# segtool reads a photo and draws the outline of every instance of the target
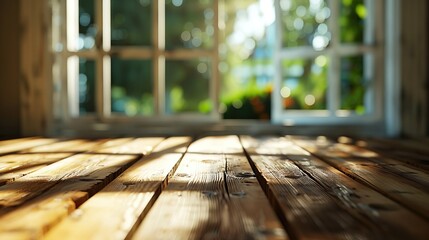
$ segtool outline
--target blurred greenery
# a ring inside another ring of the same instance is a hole
[[[121,113],[125,114],[129,116],[140,115],[148,116],[154,114],[153,84],[152,69],[152,62],[149,60],[127,60],[116,58],[112,58],[111,63],[111,85],[112,89],[111,96],[111,108],[112,112]]]
[[[79,92],[79,114],[84,115],[88,113],[94,113],[96,104],[95,103],[95,87],[96,89],[95,80],[95,61],[84,58],[80,58],[79,61],[79,88],[78,86]]]
[[[341,58],[341,109],[348,110],[355,110],[357,114],[365,114],[365,107],[364,103],[365,91],[366,88],[363,76],[364,76],[364,56],[353,56],[351,57],[345,57]]]
[[[210,70],[211,62],[206,59],[202,59],[198,60],[167,60],[166,63],[166,111],[168,114],[188,112],[199,112],[204,114],[209,113],[212,109],[212,104],[209,98],[209,88]]]
[[[148,46],[152,45],[152,0],[111,0],[111,43],[115,46],[129,46],[144,45]]]
[[[276,36],[274,7],[269,1],[253,0],[231,1],[220,1],[220,23],[221,27],[219,51],[220,62],[218,67],[221,81],[220,102],[220,112],[225,119],[270,119],[272,91],[282,91],[284,109],[327,109],[328,64],[332,60],[327,57],[311,59],[305,58],[290,59],[282,61],[282,89],[272,89],[275,70],[273,60]],[[166,59],[165,73],[166,79],[166,113],[171,114],[194,112],[206,114],[214,110],[209,96],[212,66],[211,58],[201,59]],[[212,49],[214,42],[214,23],[213,0],[166,0],[165,37],[166,49]],[[112,111],[130,116],[135,115],[149,116],[154,114],[153,74],[152,59],[138,59],[126,60],[113,57],[111,66],[112,94]],[[283,47],[295,47],[304,46],[311,47],[316,51],[328,48],[332,37],[327,22],[331,15],[327,0],[280,0],[283,29],[282,41]],[[152,46],[152,0],[111,0],[112,46]],[[364,62],[362,56],[344,56],[340,59],[341,93],[341,109],[353,110],[359,113],[365,113],[364,97],[366,92],[364,77]],[[337,0],[340,6],[339,21],[341,43],[362,43],[364,35],[364,23],[367,12],[363,0]],[[80,63],[80,72],[86,76],[86,97],[80,95],[80,112],[95,112],[95,62]],[[94,14],[94,0],[80,0],[80,20],[79,31],[86,36],[95,37]]]
[[[364,23],[367,13],[366,8],[364,4],[364,0],[341,0],[339,21],[340,29],[340,36],[341,42],[346,43],[362,43],[364,35]]]
[[[315,109],[319,110],[323,109],[327,109],[326,94],[327,87],[328,59],[326,56],[322,55],[314,59],[305,59],[283,60],[282,64],[283,68],[283,86],[281,90],[283,97],[283,107],[286,109]]]

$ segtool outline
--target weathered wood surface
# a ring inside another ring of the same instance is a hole
[[[284,219],[294,237],[301,239],[309,239],[313,238],[324,239],[343,239],[352,236],[366,239],[372,236],[377,237],[377,232],[372,229],[371,225],[367,225],[361,217],[339,206],[339,202],[335,201],[322,186],[309,175],[292,162],[283,152],[285,152],[299,156],[307,155],[293,144],[289,144],[276,138],[269,138],[264,141],[256,141],[247,137],[242,137],[244,147],[249,154],[252,161],[261,175],[262,180],[268,189],[269,196],[275,203],[277,210],[283,213]]]
[[[133,239],[261,239],[265,238],[274,239],[283,239],[287,237],[279,221],[271,208],[261,188],[258,184],[249,164],[245,158],[237,137],[231,135],[230,137],[206,138],[201,139],[192,144],[176,172],[169,181],[169,185],[162,193],[135,234]]]
[[[129,235],[156,199],[167,181],[168,175],[172,173],[177,165],[191,139],[186,137],[168,139],[155,148],[153,153],[139,161],[99,192],[81,206],[81,208],[51,231],[45,239],[123,239]],[[75,231],[76,228],[83,230]],[[103,221],[108,218],[110,221]],[[86,226],[92,226],[90,229]]]
[[[429,230],[425,227],[428,223],[422,218],[408,210],[396,202],[386,197],[382,194],[354,180],[322,160],[313,156],[306,151],[297,147],[289,140],[285,138],[260,138],[242,137],[243,143],[250,152],[265,150],[266,153],[282,156],[294,162],[302,171],[320,184],[330,196],[332,196],[343,208],[347,209],[357,215],[363,216],[366,222],[376,227],[376,232],[380,233],[379,238],[396,239],[394,238],[403,239],[409,238],[416,239],[425,239],[429,234]],[[407,222],[402,220],[407,218]]]
[[[25,139],[8,140],[2,141],[2,143],[0,146],[0,155],[10,153],[16,152],[38,146],[49,144],[57,141],[56,139],[52,139],[34,138],[23,138]]]
[[[12,154],[4,156],[0,156],[0,186],[8,182],[13,181],[18,178],[28,174],[64,158],[71,156],[71,154],[63,153],[39,154]]]
[[[82,204],[87,198],[105,186],[134,162],[140,158],[142,153],[150,153],[150,150],[161,142],[164,138],[142,138],[136,139],[140,146],[133,141],[131,143],[127,141],[115,149],[111,143],[105,143],[111,152],[115,152],[115,154],[99,153],[88,153],[78,154],[57,162],[23,177],[18,180],[0,187],[0,225],[3,226],[0,230],[0,239],[3,233],[9,236],[16,234],[16,236],[31,236],[31,239],[41,237],[44,233],[78,206]],[[134,151],[134,154],[116,154],[128,146]],[[76,150],[75,145],[71,144],[69,147]],[[94,146],[98,146],[99,141],[94,141]],[[112,143],[124,142],[121,139]],[[32,222],[38,219],[37,225]],[[65,152],[71,151],[66,147]],[[43,149],[43,151],[49,151],[49,149]],[[22,214],[27,217],[21,218]],[[55,148],[59,145],[54,145]]]
[[[294,137],[294,142],[314,154],[320,157],[333,166],[350,176],[386,195],[423,217],[429,220],[429,194],[421,188],[415,186],[415,184],[411,184],[409,180],[397,174],[391,172],[382,165],[372,161],[367,158],[357,157],[349,152],[345,151],[339,146],[330,142],[330,141],[322,136],[317,139],[301,138]],[[426,181],[429,177],[426,173]]]
[[[56,140],[52,139],[34,138],[0,141],[0,149],[6,149],[0,155],[0,239],[426,239],[429,234],[429,193],[428,189],[429,175],[418,160],[427,157],[425,154],[377,140],[375,144],[343,137],[334,141],[323,137],[315,138],[292,136],[282,137],[218,136],[206,137],[192,141],[190,137],[152,138],[126,138],[91,140],[85,139]],[[404,153],[415,155],[405,161],[402,157]],[[395,152],[387,149],[397,149],[400,153]]]

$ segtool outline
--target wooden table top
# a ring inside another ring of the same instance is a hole
[[[0,239],[243,239],[429,239],[429,145],[419,142],[373,139],[360,140],[343,137],[338,138],[291,136],[212,136],[195,139],[188,137],[157,137],[102,139],[71,139],[25,138],[0,141]]]

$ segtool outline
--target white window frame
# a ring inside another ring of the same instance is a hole
[[[281,46],[281,39],[277,38],[274,61],[276,70],[272,96],[271,123],[257,120],[222,120],[218,112],[220,83],[218,70],[219,20],[219,5],[222,0],[214,0],[215,23],[214,30],[215,41],[212,51],[196,50],[182,50],[168,51],[164,50],[163,33],[163,10],[164,0],[153,1],[154,19],[153,38],[157,48],[119,47],[110,47],[110,32],[105,30],[110,28],[110,10],[108,16],[97,9],[107,8],[110,0],[96,0],[96,23],[101,27],[97,41],[102,41],[101,50],[75,51],[58,50],[58,43],[66,43],[67,35],[65,28],[58,25],[66,24],[64,16],[67,16],[65,1],[51,0],[51,6],[53,14],[52,27],[62,31],[52,31],[53,67],[53,109],[54,123],[53,132],[59,132],[63,135],[87,134],[91,131],[108,133],[133,134],[138,127],[140,132],[164,134],[165,130],[182,128],[180,132],[198,129],[202,130],[230,132],[236,130],[243,132],[258,132],[284,130],[287,125],[299,131],[300,126],[304,126],[307,133],[311,133],[310,127],[345,125],[345,129],[373,129],[384,125],[388,128],[380,134],[398,135],[399,129],[399,110],[396,106],[399,88],[399,76],[392,73],[399,70],[399,60],[384,61],[388,58],[398,59],[399,52],[399,26],[388,23],[392,19],[399,23],[397,12],[399,8],[397,1],[375,0],[365,0],[374,4],[369,16],[375,16],[369,20],[367,30],[375,33],[370,37],[365,38],[366,46],[346,45],[339,50],[342,55],[355,55],[369,53],[373,56],[374,70],[372,91],[379,92],[371,100],[374,106],[368,115],[357,115],[349,111],[335,110],[338,103],[334,98],[339,99],[339,93],[334,84],[329,84],[328,101],[329,110],[283,110],[281,103],[280,89],[281,83],[281,61],[286,58],[305,57],[309,58],[323,54],[332,55],[338,54],[338,49],[333,49],[332,45],[339,44],[334,41],[327,50],[316,52],[312,49],[298,48],[284,50]],[[155,71],[160,73],[154,75],[156,116],[151,117],[129,117],[110,113],[110,73],[104,65],[109,65],[109,56],[113,55],[128,59],[139,58],[153,59]],[[165,59],[189,59],[209,56],[212,64],[212,79],[210,79],[210,97],[213,102],[213,110],[209,116],[189,114],[164,115],[165,80],[163,75]],[[80,56],[94,59],[103,64],[97,64],[96,84],[102,87],[97,87],[96,116],[77,116],[75,104],[78,100],[69,97],[74,88],[69,86],[67,79],[67,59],[71,56]],[[281,36],[281,18],[276,17],[277,34]],[[280,16],[279,0],[274,0],[276,15]],[[332,16],[329,25],[334,36],[335,30]],[[332,7],[339,0],[327,0]],[[331,71],[330,75],[340,75]],[[385,28],[384,20],[389,21]],[[147,127],[142,132],[142,127]],[[390,83],[388,88],[386,82]],[[170,134],[177,132],[173,130]]]
[[[375,123],[381,120],[383,116],[382,110],[383,98],[382,94],[374,94],[383,92],[383,87],[381,79],[383,79],[383,60],[382,56],[383,52],[383,35],[380,29],[384,29],[383,24],[383,1],[365,0],[365,4],[367,8],[367,16],[365,22],[363,44],[344,44],[340,43],[340,39],[338,19],[340,0],[326,0],[331,11],[331,15],[327,23],[331,33],[332,38],[328,47],[320,51],[318,51],[309,46],[285,48],[282,45],[283,30],[281,17],[276,17],[276,29],[278,36],[276,40],[275,59],[275,77],[272,98],[272,118],[274,123],[285,125],[309,125],[316,124],[320,125],[345,124],[358,124],[358,125]],[[281,61],[287,59],[310,59],[322,55],[329,57],[329,62],[327,80],[327,110],[303,110],[285,109],[283,108],[281,92],[282,84],[282,68]],[[362,115],[358,115],[351,110],[340,110],[340,58],[347,56],[359,56],[364,55],[364,78],[370,81],[371,84],[366,91],[365,102],[366,113]],[[276,16],[281,16],[280,1],[275,1]]]
[[[70,0],[64,1],[56,0],[53,9],[65,17],[67,30],[62,29],[63,33],[54,33],[54,42],[60,43],[64,46],[57,57],[58,68],[54,71],[54,75],[61,76],[61,93],[55,98],[63,104],[57,104],[57,117],[75,125],[99,122],[104,123],[135,122],[153,124],[176,122],[187,122],[191,121],[204,122],[215,122],[220,119],[218,111],[218,85],[219,78],[217,68],[219,60],[218,55],[218,0],[213,0],[214,22],[214,43],[212,49],[179,49],[169,50],[165,49],[165,0],[152,1],[152,21],[154,25],[152,29],[152,46],[111,46],[110,29],[110,0],[94,0],[95,8],[95,23],[97,27],[96,46],[88,50],[79,50],[76,41],[78,37],[78,19],[79,15],[78,8],[78,0]],[[212,103],[212,109],[209,114],[191,113],[184,113],[166,114],[165,91],[165,64],[167,60],[190,60],[204,58],[210,59],[209,99]],[[154,106],[154,116],[127,116],[123,114],[111,112],[111,73],[110,65],[112,56],[125,60],[139,59],[152,61]],[[96,69],[95,83],[96,87],[96,114],[79,115],[78,81],[79,57],[83,57],[95,61]]]

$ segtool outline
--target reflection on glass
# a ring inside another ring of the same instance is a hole
[[[282,13],[281,18],[283,29],[283,47],[311,46],[316,50],[323,50],[329,45],[331,38],[331,34],[327,25],[327,21],[331,14],[331,10],[327,5],[326,1],[322,0],[293,0],[295,1],[287,0],[280,0],[280,5]]]
[[[213,46],[214,28],[214,21],[213,0],[166,0],[166,4],[165,8],[166,14],[165,45],[167,49],[184,48],[210,48]]]
[[[341,42],[346,43],[363,43],[364,33],[364,22],[366,18],[367,12],[365,5],[364,0],[341,0],[340,11],[340,16],[339,18]]]
[[[93,48],[95,45],[95,37],[97,33],[97,29],[94,22],[95,20],[95,8],[93,0],[79,0],[79,33],[78,46],[78,50],[89,49]]]
[[[275,45],[276,36],[275,29],[275,10],[273,1],[269,0],[249,0],[245,1],[224,1],[224,7],[223,15],[220,16],[220,23],[225,25],[220,35],[225,37],[220,40],[219,52],[220,60],[218,67],[221,77],[222,84],[221,95],[221,101],[218,113],[223,114],[223,119],[261,119],[266,120],[270,119],[271,109],[271,88],[275,71],[273,61],[273,56]]]
[[[152,19],[152,0],[129,0],[125,1],[121,0],[111,0],[111,42],[113,46],[122,46],[151,45]]]
[[[345,57],[341,58],[341,109],[346,110],[355,110],[357,114],[364,114],[366,110],[365,107],[364,100],[366,89],[364,78],[364,56],[353,56],[351,57]]]
[[[125,60],[116,58],[112,58],[111,65],[111,111],[117,113],[122,113],[128,116],[141,115],[148,116],[154,113],[153,81],[152,78],[152,64],[150,60]]]
[[[206,59],[202,59],[198,60],[166,60],[166,112],[169,114],[191,112],[196,112],[206,114],[210,113],[212,109],[212,104],[209,97],[209,84],[211,68],[211,62]]]
[[[83,115],[89,113],[94,113],[95,111],[95,61],[83,58],[79,58],[79,68],[78,83],[79,105],[79,115]]]
[[[327,72],[329,62],[327,56],[322,55],[312,59],[303,59],[283,60],[282,62],[283,74],[282,72],[283,80],[283,84],[280,92],[283,99],[283,105],[284,109],[308,109],[315,110],[326,109]]]

